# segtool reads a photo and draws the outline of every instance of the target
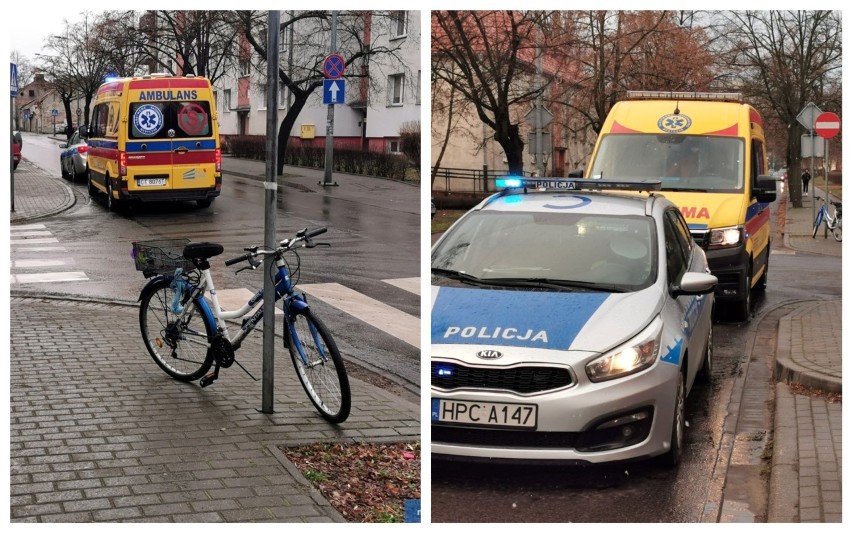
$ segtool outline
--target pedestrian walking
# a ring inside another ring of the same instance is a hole
[[[809,172],[807,168],[804,168],[802,173],[801,180],[802,178],[804,196],[808,196],[809,182],[811,178],[811,174]]]

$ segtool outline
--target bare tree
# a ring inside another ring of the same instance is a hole
[[[279,31],[284,35],[292,35],[292,39],[282,39],[282,43],[293,42],[293,48],[286,54],[282,54],[278,71],[278,82],[287,88],[293,100],[279,128],[277,174],[283,173],[284,157],[292,129],[308,98],[321,86],[325,77],[322,68],[323,61],[329,52],[331,13],[327,11],[294,11],[281,18]],[[405,67],[400,54],[404,44],[403,40],[387,40],[387,44],[374,36],[390,34],[391,25],[397,23],[396,12],[380,11],[343,11],[338,15],[337,34],[338,51],[345,59],[345,78],[353,80],[361,80],[373,84],[387,79],[378,68],[383,62],[396,72]],[[258,58],[256,67],[265,73],[264,62],[267,56],[267,42],[266,37],[268,21],[266,12],[237,11],[242,33]],[[381,56],[382,61],[373,61]]]
[[[771,110],[788,129],[786,152],[790,197],[795,207],[802,207],[800,137],[805,129],[798,123],[797,116],[810,101],[822,107],[824,111],[840,111],[842,43],[841,15],[839,11],[733,11],[720,14],[725,18],[724,37],[727,51],[725,59],[735,74],[738,89],[764,109]]]
[[[598,134],[612,106],[629,90],[651,90],[692,91],[708,89],[713,78],[712,69],[714,59],[705,46],[707,38],[702,30],[693,26],[695,19],[686,12],[650,11],[592,11],[573,12],[575,31],[574,38],[567,46],[567,59],[576,65],[577,78],[570,82],[564,100],[567,106],[585,122],[585,126]]]
[[[451,87],[473,106],[479,119],[494,132],[494,139],[502,148],[506,156],[510,172],[519,173],[523,170],[523,149],[525,144],[521,134],[519,124],[512,112],[532,104],[536,96],[542,93],[546,85],[535,87],[529,76],[534,69],[537,41],[539,46],[546,47],[544,28],[547,13],[535,11],[432,11],[432,76]]]

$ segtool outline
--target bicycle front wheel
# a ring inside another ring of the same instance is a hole
[[[142,300],[140,307],[140,327],[145,345],[154,360],[162,370],[175,379],[186,382],[197,380],[207,373],[213,362],[212,350],[208,350],[213,334],[209,326],[204,320],[201,310],[195,301],[187,301],[182,304],[190,307],[184,316],[174,312],[171,307],[175,292],[169,280],[164,279],[155,283],[153,288]]]
[[[284,328],[288,338],[286,343],[298,377],[309,398],[322,417],[333,423],[341,423],[348,418],[351,407],[351,394],[347,374],[341,357],[334,341],[325,325],[314,315],[309,308],[292,316],[292,325]]]

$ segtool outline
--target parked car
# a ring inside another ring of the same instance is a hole
[[[22,138],[20,132],[14,131],[11,136],[11,151],[13,168],[16,169],[20,162],[22,157],[21,151],[22,147]]]
[[[76,130],[67,143],[58,145],[64,150],[60,154],[60,167],[63,178],[75,181],[78,176],[85,178],[88,172],[88,145],[85,138],[81,137],[81,130]]]
[[[713,329],[711,321],[717,278],[710,274],[704,250],[694,242],[680,209],[663,196],[641,191],[658,190],[662,183],[537,179],[490,197],[459,219],[433,246],[431,254],[431,430],[433,455],[484,460],[517,461],[555,461],[579,464],[612,462],[660,456],[664,465],[675,466],[681,457],[686,429],[685,400],[696,380],[709,380],[711,374]],[[610,187],[611,193],[591,189]]]

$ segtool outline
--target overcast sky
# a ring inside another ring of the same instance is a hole
[[[62,34],[66,27],[65,20],[72,24],[82,19],[81,5],[77,4],[72,7],[66,3],[37,4],[22,2],[13,2],[15,14],[7,18],[7,27],[10,26],[10,34],[9,51],[18,51],[29,60],[33,62],[36,53],[43,53],[42,48],[47,37],[52,34]]]

